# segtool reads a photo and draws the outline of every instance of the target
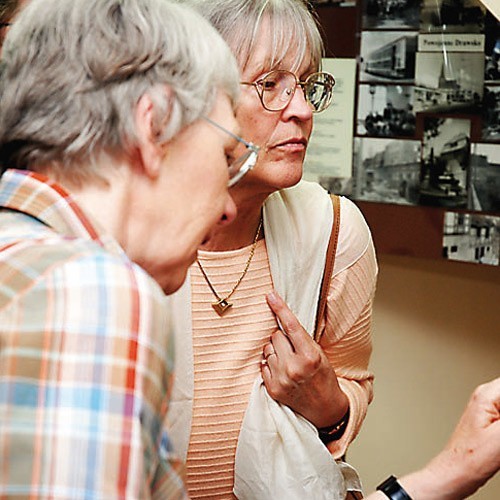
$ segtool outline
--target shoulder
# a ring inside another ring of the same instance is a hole
[[[91,240],[68,238],[54,235],[52,237],[14,242],[0,254],[0,274],[8,273],[13,277],[2,289],[0,303],[2,307],[26,293],[47,290],[55,297],[59,296],[69,298],[79,295],[90,301],[91,297],[102,297],[117,294],[127,295],[131,299],[139,297],[156,301],[164,300],[164,294],[154,280],[141,268],[135,264],[123,253],[113,253]],[[123,302],[124,307],[129,302]]]

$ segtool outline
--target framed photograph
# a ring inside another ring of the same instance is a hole
[[[498,145],[478,143],[472,144],[471,167],[471,177],[470,186],[471,194],[469,208],[476,211],[495,212],[500,213],[500,149]]]
[[[484,86],[482,117],[482,139],[488,141],[495,141],[500,142],[500,86]]]
[[[413,83],[415,75],[415,56],[417,45],[417,36],[416,32],[398,31],[364,31],[361,36],[360,73],[360,81],[365,82],[382,82]]]
[[[495,18],[490,12],[486,17],[485,40],[485,48],[484,52],[485,56],[485,74],[484,78],[487,83],[496,82],[500,83],[500,21]]]
[[[418,141],[387,139],[361,138],[355,138],[354,151],[353,183],[352,198],[359,200],[406,205],[414,205],[418,203],[418,194],[420,174],[421,143]]]
[[[480,52],[418,52],[416,58],[416,71],[414,105],[416,112],[424,111],[431,112],[446,112],[453,111],[478,113],[482,100],[484,85],[484,55]]]
[[[406,85],[390,85],[360,84],[358,95],[357,122],[357,134],[379,137],[411,137],[415,136],[416,119],[413,107],[413,87]]]
[[[468,203],[468,191],[470,168],[470,135],[471,125],[470,120],[436,116],[429,116],[424,118],[424,137],[422,143],[422,168],[419,195],[419,203],[423,205],[452,208],[466,208]]]
[[[443,258],[451,260],[498,266],[500,255],[500,217],[489,216],[477,214],[452,212],[445,212],[444,217],[443,240]]]
[[[484,28],[486,9],[480,0],[423,0],[421,9],[420,30],[422,32],[476,33],[480,33],[484,32]]]
[[[363,4],[362,19],[362,26],[364,30],[381,29],[418,29],[420,21],[420,8],[421,0],[364,0]]]

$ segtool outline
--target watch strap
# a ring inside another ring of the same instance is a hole
[[[412,500],[411,498],[398,481],[395,476],[391,475],[391,476],[381,483],[376,489],[384,493],[389,499],[394,500]]]

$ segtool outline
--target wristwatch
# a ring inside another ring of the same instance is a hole
[[[379,485],[376,489],[384,493],[389,499],[394,500],[412,500],[408,494],[400,484],[395,476],[392,475]]]

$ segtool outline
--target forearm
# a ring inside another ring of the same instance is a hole
[[[347,448],[357,435],[366,416],[368,406],[373,397],[373,374],[367,369],[372,349],[370,332],[372,303],[370,299],[362,309],[346,334],[338,341],[322,346],[327,357],[337,376],[339,386],[348,399],[351,413],[349,423],[345,433],[342,438],[329,444],[328,448],[334,457],[338,458],[345,454]],[[327,334],[325,338],[332,338],[333,327],[327,324]]]
[[[434,460],[425,467],[419,470],[398,478],[398,482],[411,499],[426,500],[458,500],[463,499],[471,495],[481,485],[475,480],[467,480],[467,471],[465,471],[459,477],[455,473],[440,466]],[[376,491],[365,497],[366,500],[388,500],[388,497],[380,491]]]

